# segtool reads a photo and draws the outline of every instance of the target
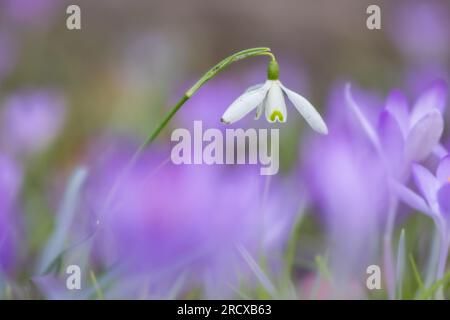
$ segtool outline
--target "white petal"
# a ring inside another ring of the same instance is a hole
[[[249,90],[236,99],[228,108],[223,115],[221,119],[222,122],[229,124],[233,123],[241,119],[252,110],[258,106],[264,99],[270,86],[270,82],[266,81],[264,85],[256,89]]]
[[[260,117],[262,113],[265,108],[267,100],[267,95],[262,102],[257,106],[256,111],[255,120],[258,120]]]
[[[247,93],[261,88],[266,83],[261,83],[259,84],[258,84],[251,86],[250,87],[246,89],[245,93]]]
[[[255,119],[258,120],[260,117],[264,108],[265,103],[267,96],[266,96],[264,100],[257,106],[256,111]],[[250,87],[245,91],[246,93],[251,91],[256,90],[260,88],[265,84],[263,83],[255,85],[254,85]]]
[[[280,83],[281,86],[287,96],[294,106],[300,113],[304,117],[306,121],[311,127],[313,129],[319,133],[324,134],[328,134],[328,129],[324,121],[318,112],[309,101],[300,95],[288,89]]]
[[[279,81],[275,81],[271,80],[271,85],[267,95],[265,106],[265,113],[267,121],[272,122],[270,123],[277,121],[281,122],[285,122],[287,118],[286,106],[285,101],[282,90],[280,86]]]

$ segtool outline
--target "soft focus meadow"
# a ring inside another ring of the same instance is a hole
[[[450,155],[449,105],[450,55],[450,2],[446,0],[415,1],[288,0],[274,1],[240,0],[218,1],[124,1],[0,0],[0,299],[448,299],[450,295]],[[280,172],[273,176],[260,176],[258,165],[175,165],[170,160],[172,130],[180,127],[192,130],[194,120],[202,120],[205,128],[229,128],[219,121],[224,111],[247,87],[266,80],[267,57],[256,57],[235,63],[206,84],[185,104],[153,144],[129,167],[130,160],[140,145],[183,93],[211,66],[237,50],[265,46],[277,55],[283,84],[307,97],[324,117],[330,133],[324,137],[313,132],[294,108],[290,108],[287,124],[269,124],[250,115],[230,128],[280,128]],[[81,6],[82,31],[66,30],[66,8],[70,3]],[[366,29],[366,6],[376,3],[382,8],[382,30]],[[69,290],[66,286],[67,268],[73,264],[81,268],[81,290]],[[381,267],[381,289],[369,290],[366,285],[369,265]]]

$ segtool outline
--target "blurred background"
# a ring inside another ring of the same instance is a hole
[[[366,101],[375,108],[380,107],[391,88],[401,88],[412,101],[430,82],[438,78],[449,81],[450,52],[450,3],[446,0],[417,1],[293,0],[268,1],[248,0],[209,1],[202,0],[124,1],[0,0],[0,164],[0,191],[0,209],[7,213],[0,221],[0,234],[8,235],[8,225],[14,225],[14,237],[5,236],[3,255],[6,291],[12,290],[12,297],[25,295],[20,289],[37,273],[36,267],[58,224],[57,214],[70,179],[77,167],[85,165],[97,182],[86,198],[106,186],[121,167],[109,154],[114,144],[137,146],[158,123],[173,104],[207,69],[230,54],[251,47],[270,47],[280,62],[280,78],[286,86],[308,98],[326,119],[337,91],[346,80],[351,82],[364,93]],[[193,119],[208,121],[208,126],[221,128],[220,116],[229,104],[248,87],[265,80],[267,57],[256,57],[234,64],[203,87],[180,111],[158,139],[158,148],[165,150],[170,147],[170,128],[191,127]],[[289,123],[281,128],[280,149],[281,171],[271,186],[271,191],[280,183],[279,192],[270,192],[291,213],[281,214],[280,205],[271,211],[286,218],[279,232],[284,234],[276,244],[285,249],[292,236],[291,226],[304,214],[297,209],[305,204],[309,178],[305,179],[304,165],[314,161],[303,157],[314,141],[309,138],[313,134],[293,108],[288,107]],[[176,189],[181,199],[180,206],[192,206],[195,213],[219,206],[221,196],[206,209],[201,206],[212,192],[230,192],[227,179],[209,175],[202,180],[204,172],[188,175],[173,168],[162,174],[164,179],[172,179],[176,186],[159,187],[148,185],[157,199]],[[309,213],[301,237],[302,247],[293,253],[297,263],[293,271],[295,283],[308,283],[308,264],[314,264],[314,255],[327,253],[324,235],[327,229],[312,205],[305,212]],[[254,180],[245,181],[249,171],[240,172],[219,175],[235,176],[236,188],[253,188],[260,193],[242,195],[244,200],[234,208],[227,202],[241,194],[223,197],[225,212],[244,210],[264,192],[264,181],[253,187]],[[96,207],[89,200],[76,210],[74,221],[68,232],[74,238],[63,240],[66,244],[81,238],[90,229],[89,215],[80,207]],[[71,3],[81,7],[81,30],[66,30],[66,8]],[[109,249],[95,245],[87,251],[102,252],[87,264],[101,276],[109,265],[103,257]],[[381,30],[368,30],[366,9],[372,3],[381,7]],[[138,219],[119,241],[124,243],[158,242],[165,237],[130,239],[129,234],[140,223]],[[110,297],[137,297],[121,284],[112,289]],[[208,286],[206,297],[229,297],[229,290]],[[184,200],[185,187],[196,183],[199,190]],[[32,289],[29,297],[54,297],[41,287],[37,294]],[[156,287],[167,293],[167,283],[177,283],[171,275],[168,280]],[[245,239],[255,224],[249,217],[248,228],[240,231]],[[419,217],[426,233],[432,229],[431,222]],[[172,243],[166,251],[176,255],[180,247]],[[230,270],[217,267],[215,274],[230,274]],[[95,165],[100,158],[107,158],[96,172]],[[227,264],[228,258],[223,257],[213,266]],[[157,264],[165,266],[166,260],[158,255]],[[184,208],[173,208],[173,214],[183,214]],[[144,210],[161,211],[159,205]],[[186,297],[188,293],[182,290],[176,297]],[[319,159],[324,146],[316,147]],[[174,229],[154,228],[171,233]],[[246,122],[241,126],[251,126],[254,122]],[[156,226],[171,224],[159,221]],[[153,157],[147,163],[158,163]],[[216,221],[222,226],[229,222]],[[143,255],[148,248],[136,254]]]

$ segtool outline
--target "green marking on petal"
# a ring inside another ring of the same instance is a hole
[[[270,120],[272,121],[276,121],[275,120],[278,116],[278,120],[281,122],[283,122],[284,118],[282,113],[280,111],[276,110],[275,111],[274,110],[270,116]]]

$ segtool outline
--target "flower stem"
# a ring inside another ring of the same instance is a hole
[[[216,76],[220,72],[233,63],[237,61],[256,56],[269,56],[272,61],[276,61],[275,56],[270,52],[270,48],[264,47],[258,47],[244,50],[233,54],[218,63],[210,69],[189,89],[186,92],[183,96],[173,107],[151,134],[147,138],[137,151],[134,158],[135,158],[147,147],[154,141],[176,113],[185,103],[185,102],[191,98],[194,93],[198,90],[208,81]]]
[[[147,139],[143,142],[115,181],[107,195],[103,210],[101,212],[102,216],[104,212],[108,212],[112,201],[120,184],[133,167],[141,154],[159,135],[173,117],[192,95],[204,85],[208,81],[214,77],[228,66],[237,61],[256,56],[269,56],[272,61],[276,61],[275,56],[270,52],[270,48],[264,47],[258,47],[256,48],[252,48],[240,51],[229,56],[218,63],[206,72],[192,87],[188,89],[182,97],[171,109],[155,129],[148,135]],[[98,216],[98,226],[101,220]]]
[[[444,276],[446,264],[449,248],[449,241],[447,237],[446,227],[446,223],[441,221],[438,227],[440,230],[439,258],[438,263],[437,269],[436,280],[441,280]],[[436,299],[443,300],[444,298],[444,290],[442,286],[437,292],[436,295]]]
[[[90,269],[90,274],[91,280],[96,292],[98,300],[104,300],[104,297],[103,292],[98,283],[94,272],[91,270]]]
[[[394,255],[392,251],[392,238],[394,230],[394,225],[396,217],[398,205],[398,199],[391,197],[389,201],[388,215],[383,240],[383,255],[384,263],[385,275],[387,286],[388,298],[391,300],[395,299],[395,290],[397,279],[396,280],[395,268],[393,260]]]

